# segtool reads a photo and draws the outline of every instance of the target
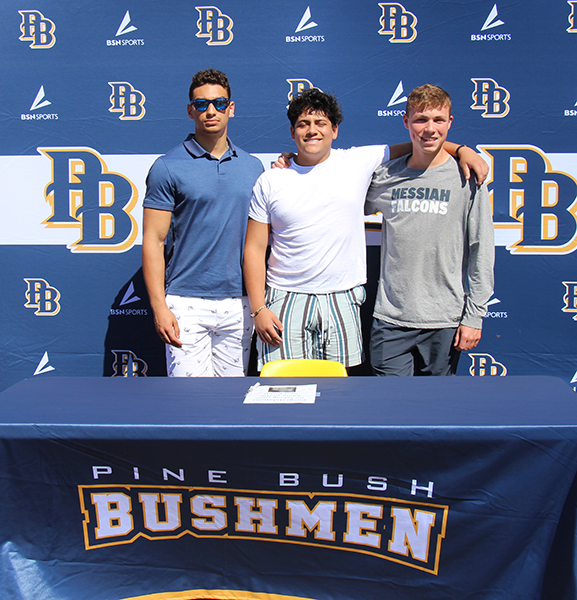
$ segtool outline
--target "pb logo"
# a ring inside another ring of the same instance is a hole
[[[289,87],[288,98],[289,102],[301,94],[308,89],[313,89],[315,86],[307,79],[288,79],[286,80],[289,84],[290,88]]]
[[[508,373],[506,367],[501,363],[497,361],[489,354],[469,354],[472,361],[472,365],[469,369],[469,373],[473,376],[504,376]]]
[[[120,113],[119,120],[139,120],[143,118],[145,114],[144,104],[146,99],[143,93],[135,89],[130,83],[124,82],[108,82],[112,89],[110,97],[111,106],[108,110],[111,112],[116,112]]]
[[[233,34],[232,30],[233,24],[233,20],[227,15],[221,12],[217,7],[211,6],[205,6],[203,7],[195,7],[199,14],[199,18],[197,22],[198,31],[195,37],[203,38],[207,38],[207,45],[213,46],[220,45],[227,45],[231,43],[233,39]]]
[[[536,146],[478,146],[488,154],[492,164],[491,175],[492,179],[488,182],[489,192],[492,199],[495,231],[507,237],[507,249],[513,254],[569,254],[577,248],[577,181],[567,173],[554,171],[545,153]]]
[[[573,320],[577,321],[577,282],[573,281],[574,282],[562,282],[566,289],[564,297],[563,295],[564,306],[562,309],[563,312],[574,313]]]
[[[112,377],[146,377],[148,366],[146,362],[136,356],[132,351],[126,350],[112,350],[115,357],[115,360],[113,364],[113,373]]]
[[[79,228],[80,237],[68,247],[73,252],[123,252],[133,247],[137,234],[137,223],[131,212],[137,203],[138,195],[136,187],[132,182],[121,174],[110,172],[101,156],[94,150],[87,148],[39,148],[40,152],[49,158],[52,164],[52,179],[45,189],[45,197],[52,209],[52,214],[43,223],[48,227],[63,228]]]
[[[18,40],[22,41],[31,42],[29,47],[35,49],[45,49],[53,47],[56,42],[56,38],[54,34],[55,28],[55,23],[49,19],[45,18],[39,11],[29,10],[18,11],[22,18],[20,29],[22,33]]]
[[[25,295],[27,302],[23,305],[27,308],[36,309],[34,314],[38,316],[56,316],[60,311],[61,307],[58,301],[61,296],[59,291],[55,287],[50,286],[46,280],[41,278],[23,278],[28,285]]]
[[[510,108],[508,102],[510,98],[510,94],[508,90],[498,85],[496,81],[490,78],[472,78],[471,80],[476,85],[472,95],[474,102],[471,106],[472,109],[485,111],[480,115],[484,118],[504,118],[509,112]]]
[[[417,36],[417,32],[416,28],[417,22],[417,17],[412,13],[406,10],[401,4],[395,3],[378,3],[382,10],[382,15],[380,19],[381,28],[378,35],[390,35],[389,43],[409,43],[415,40]]]
[[[570,33],[577,33],[577,0],[568,0],[568,4],[570,5],[571,11],[568,17],[568,19],[570,26],[566,31]]]

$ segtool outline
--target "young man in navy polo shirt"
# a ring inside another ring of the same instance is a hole
[[[243,291],[241,260],[246,230],[248,210],[252,187],[263,170],[261,162],[231,143],[227,136],[228,119],[235,113],[228,78],[220,71],[209,69],[194,74],[189,92],[188,116],[195,122],[195,131],[184,142],[156,160],[148,173],[143,220],[143,273],[154,315],[157,333],[166,344],[168,376],[244,376],[248,364],[252,327],[249,305]]]

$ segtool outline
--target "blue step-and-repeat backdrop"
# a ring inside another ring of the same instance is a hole
[[[407,94],[417,85],[434,82],[451,92],[455,118],[450,140],[476,147],[490,165],[489,188],[493,206],[496,240],[496,282],[479,347],[462,356],[458,374],[477,376],[553,374],[577,386],[577,274],[577,1],[543,3],[538,1],[404,0],[400,3],[334,0],[275,3],[253,0],[206,5],[170,0],[84,3],[4,0],[0,7],[1,82],[0,87],[0,252],[3,292],[0,296],[4,332],[0,357],[0,390],[28,377],[164,375],[164,350],[155,333],[141,273],[142,202],[146,175],[154,159],[181,142],[192,129],[186,111],[188,86],[194,72],[211,66],[229,74],[237,111],[228,131],[235,143],[261,158],[267,166],[277,153],[293,150],[285,108],[291,95],[314,85],[339,97],[345,117],[336,145],[345,146],[408,141],[401,119]],[[368,294],[373,300],[378,266],[378,223],[367,222]],[[363,313],[368,327],[371,304]]]

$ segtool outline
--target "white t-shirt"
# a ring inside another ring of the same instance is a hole
[[[389,158],[389,146],[366,146],[347,149],[332,149],[328,159],[313,167],[301,167],[293,163],[289,169],[272,169],[262,174],[254,186],[248,216],[258,222],[271,224],[272,233],[271,252],[267,274],[267,285],[282,290],[316,294],[344,291],[366,282],[366,255],[364,225],[364,206],[366,193],[375,169]]]

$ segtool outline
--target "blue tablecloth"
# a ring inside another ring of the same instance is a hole
[[[317,383],[319,393],[314,405],[243,405],[244,395],[257,379],[51,378],[26,380],[0,394],[0,591],[5,598],[82,600],[135,598],[304,598],[318,600],[473,598],[477,600],[575,598],[574,546],[577,516],[577,396],[563,381],[549,377],[259,379],[262,384]]]

